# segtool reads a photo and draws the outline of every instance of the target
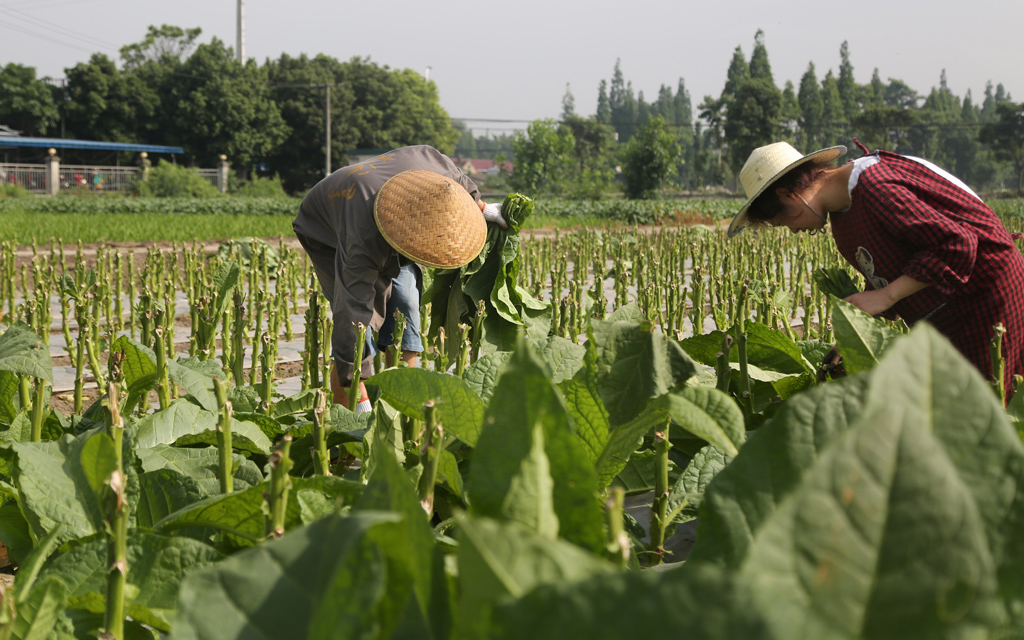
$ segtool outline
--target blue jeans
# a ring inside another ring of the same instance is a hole
[[[393,343],[393,334],[395,326],[394,314],[397,309],[404,315],[406,322],[402,339],[401,350],[422,353],[423,347],[420,331],[420,296],[417,284],[416,265],[408,264],[401,267],[399,275],[392,282],[392,290],[387,305],[385,320],[378,334],[377,345],[373,345],[369,335],[367,342],[372,354],[384,350]]]

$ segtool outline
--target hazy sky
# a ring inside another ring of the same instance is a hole
[[[719,95],[733,51],[738,44],[749,59],[756,31],[763,28],[775,80],[780,87],[789,79],[796,85],[812,60],[821,79],[829,69],[838,70],[840,44],[848,40],[857,82],[866,83],[877,66],[883,79],[898,78],[925,95],[946,69],[949,87],[961,98],[969,88],[979,103],[987,80],[1003,84],[1016,100],[1024,100],[1024,0],[863,0],[845,3],[786,0],[583,2],[565,0],[451,3],[398,0],[354,3],[304,0],[245,0],[245,54],[261,62],[281,55],[323,54],[343,60],[359,55],[392,67],[427,71],[439,87],[441,103],[452,117],[465,119],[478,133],[523,127],[522,121],[559,116],[567,82],[571,85],[578,114],[593,115],[600,79],[610,79],[617,57],[627,80],[651,102],[662,83],[674,87],[684,77],[695,108],[706,94]],[[12,62],[36,67],[39,76],[63,77],[63,71],[99,51],[117,59],[120,46],[143,39],[148,25],[167,24],[202,28],[202,43],[216,37],[235,47],[236,0],[175,0],[168,2],[113,0],[0,0],[0,66]]]

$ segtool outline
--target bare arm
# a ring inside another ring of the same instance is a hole
[[[929,285],[904,274],[882,289],[865,291],[848,296],[844,300],[853,304],[863,311],[871,315],[877,315],[883,313],[899,301],[931,285]]]

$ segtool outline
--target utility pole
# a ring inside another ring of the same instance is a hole
[[[236,40],[238,60],[241,64],[245,65],[245,43],[244,20],[244,0],[237,0],[237,23]]]
[[[326,148],[325,161],[325,178],[331,174],[331,112],[330,108],[331,104],[331,85],[326,83],[325,87],[326,91],[325,112],[325,144]]]
[[[281,84],[273,85],[274,87],[291,88],[325,88],[326,92],[325,97],[325,147],[326,151],[325,156],[325,177],[331,175],[331,88],[342,86],[342,83],[313,83],[309,84]]]

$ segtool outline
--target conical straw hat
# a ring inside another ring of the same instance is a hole
[[[728,237],[734,237],[747,226],[749,208],[752,202],[774,183],[789,171],[802,163],[810,161],[830,161],[845,154],[847,150],[846,146],[840,145],[820,150],[804,156],[787,142],[780,142],[754,149],[740,172],[740,180],[748,199],[737,215],[733,218],[728,231]]]
[[[374,214],[377,225],[387,242],[403,255],[425,266],[437,268],[458,268],[472,261],[482,250],[486,237],[486,223],[479,205],[462,185],[447,177],[427,170],[410,170],[398,174],[387,181],[376,196]]]

